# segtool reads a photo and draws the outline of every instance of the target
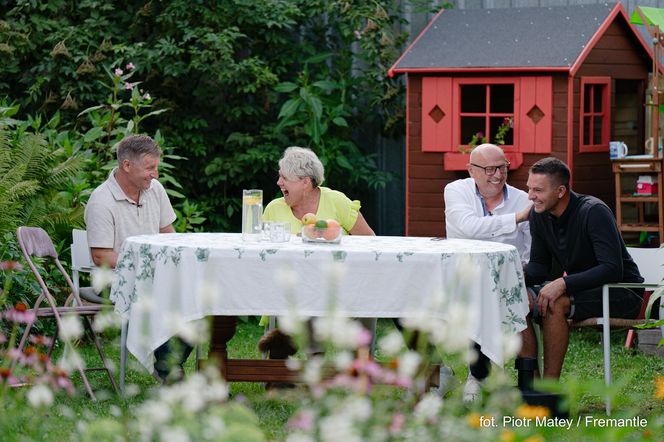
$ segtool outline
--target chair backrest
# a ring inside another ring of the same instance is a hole
[[[641,274],[644,279],[644,283],[649,284],[661,284],[664,278],[664,248],[638,248],[628,247],[627,250],[637,265]]]
[[[58,256],[54,246],[48,234],[42,229],[38,227],[28,227],[22,226],[17,229],[17,236],[19,244],[24,253],[30,256],[41,257],[46,257],[57,258]],[[25,259],[29,259],[27,255]]]
[[[72,240],[73,240],[71,248],[72,262],[72,269],[78,271],[91,271],[95,266],[93,262],[87,240],[87,234],[86,230],[74,229],[72,231]]]
[[[65,305],[69,304],[71,298],[75,299],[78,305],[82,305],[78,295],[78,291],[74,286],[72,281],[69,275],[62,265],[59,259],[53,243],[47,232],[38,227],[30,227],[22,226],[17,229],[17,239],[25,259],[36,279],[42,289],[42,294],[47,298],[53,298],[46,284],[31,258],[34,257],[47,258],[51,258],[56,267],[63,276],[71,292],[65,301]]]

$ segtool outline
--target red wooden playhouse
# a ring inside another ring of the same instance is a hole
[[[619,4],[512,9],[442,10],[391,67],[389,75],[407,73],[406,234],[417,236],[445,236],[443,189],[448,182],[467,176],[468,144],[485,141],[501,143],[511,163],[509,183],[525,190],[528,168],[541,157],[553,155],[569,163],[572,173],[574,191],[598,196],[611,206],[615,206],[614,181],[608,151],[609,140],[623,140],[630,148],[630,155],[643,145],[647,118],[644,104],[652,65],[652,51],[637,29],[631,25],[625,9]]]

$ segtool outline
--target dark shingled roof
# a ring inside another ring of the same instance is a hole
[[[516,9],[511,8],[499,9],[447,10],[439,14],[392,69],[401,70],[419,69],[541,67],[567,68],[573,64],[615,6],[615,3],[542,8],[536,7]]]

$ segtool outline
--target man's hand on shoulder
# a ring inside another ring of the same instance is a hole
[[[534,204],[530,203],[525,209],[519,212],[516,212],[515,215],[516,223],[518,224],[529,220],[529,214]]]

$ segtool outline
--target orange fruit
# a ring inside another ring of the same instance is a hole
[[[327,225],[327,229],[323,233],[323,238],[329,241],[336,239],[339,235],[341,231],[341,227],[338,221],[331,219],[326,220]]]
[[[328,225],[328,228],[323,231],[323,238],[328,241],[330,241],[334,240],[339,236],[340,232],[340,226],[332,226]]]
[[[317,218],[315,214],[311,213],[307,213],[302,217],[301,222],[305,225],[314,224],[317,222]]]
[[[316,232],[316,230],[313,224],[306,224],[303,228],[303,233],[306,237],[310,239],[314,239],[317,237]]]

